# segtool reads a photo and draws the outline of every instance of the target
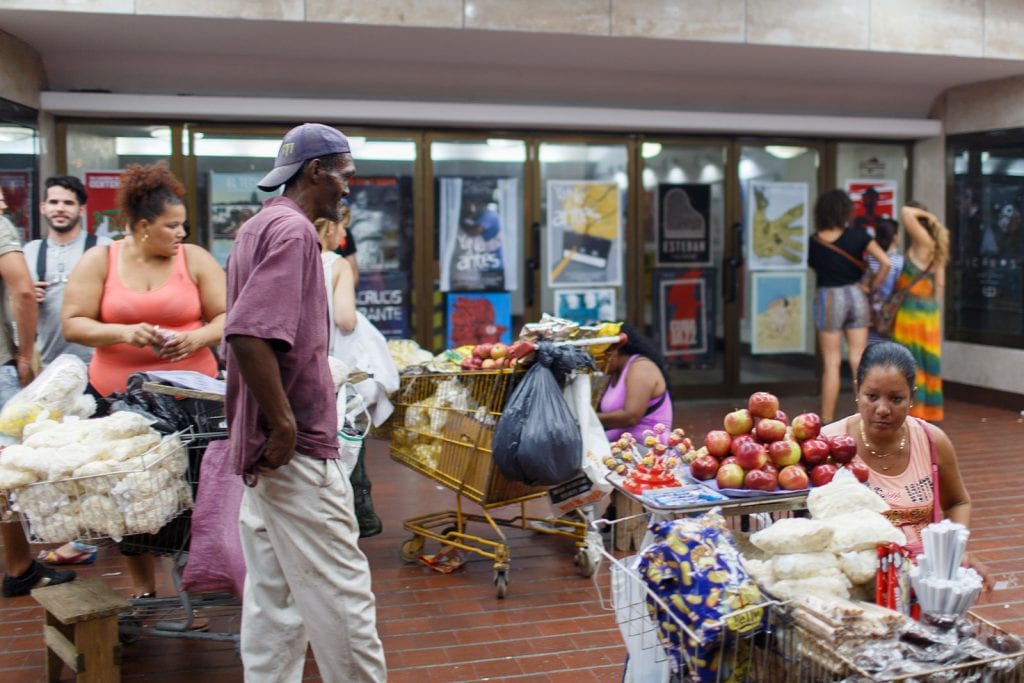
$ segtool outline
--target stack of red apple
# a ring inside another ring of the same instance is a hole
[[[535,346],[529,341],[519,341],[509,346],[503,343],[484,343],[473,346],[470,354],[461,360],[460,366],[463,371],[488,370],[494,370],[513,367],[520,361],[534,352]]]
[[[639,441],[628,431],[611,444],[611,455],[605,458],[604,463],[611,471],[623,476],[622,486],[633,493],[639,494],[646,490],[680,486],[680,482],[673,472],[684,460],[684,456],[692,450],[692,442],[680,427],[668,433],[666,425],[658,424],[651,430],[644,430]]]
[[[767,392],[756,392],[748,399],[748,407],[728,413],[724,419],[724,430],[713,430],[706,434],[703,447],[690,465],[691,476],[702,481],[715,479],[720,489],[744,489],[761,491],[800,490],[829,483],[839,467],[848,467],[862,482],[867,480],[868,468],[862,463],[853,461],[857,448],[855,440],[847,434],[830,437],[820,437],[821,419],[816,413],[797,414],[790,425],[786,415],[779,407],[779,398]]]

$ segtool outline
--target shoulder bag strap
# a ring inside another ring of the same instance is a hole
[[[87,251],[97,244],[98,239],[96,235],[92,233],[87,233],[84,247],[83,252]]]
[[[939,471],[937,459],[937,446],[927,423],[919,418],[915,418],[924,431],[929,440],[933,496],[933,502],[932,521],[937,522],[941,521],[942,515],[939,480]]]
[[[902,297],[930,272],[931,269],[934,264],[934,259],[929,265],[915,276],[907,286],[900,288],[895,288],[890,294],[885,301],[887,302],[899,297],[898,299],[902,304]]]
[[[855,257],[834,244],[822,239],[819,235],[815,234],[814,237],[820,244],[838,253],[857,266],[860,270],[865,271],[867,270],[868,266],[866,262]]]
[[[37,253],[36,266],[37,281],[46,281],[47,246],[48,240],[45,236],[40,241],[39,248]]]

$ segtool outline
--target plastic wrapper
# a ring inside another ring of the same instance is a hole
[[[88,380],[86,364],[75,355],[65,354],[59,356],[43,370],[37,378],[11,398],[0,411],[0,432],[21,439],[24,427],[42,414],[57,419],[69,414],[79,414],[80,405],[79,398],[85,390]]]
[[[544,313],[539,321],[525,324],[520,333],[518,339],[522,341],[536,341],[540,340],[553,341],[562,341],[571,339],[577,336],[579,329],[579,324],[569,320],[560,318]]]
[[[812,487],[807,497],[807,507],[814,519],[826,519],[849,513],[865,510],[880,513],[888,511],[890,507],[880,496],[858,480],[850,471],[844,469],[838,471],[830,483],[820,487]]]
[[[776,580],[797,579],[803,579],[818,576],[833,576],[840,571],[836,556],[829,552],[813,552],[775,555],[772,559],[772,571]]]
[[[829,549],[836,553],[874,549],[878,545],[892,542],[901,544],[906,541],[902,532],[880,513],[864,510],[842,514],[828,519],[824,522],[833,533]]]
[[[875,581],[878,562],[877,552],[872,550],[844,552],[838,555],[839,567],[853,585],[868,583]]]
[[[777,554],[817,552],[827,550],[832,542],[833,530],[825,522],[803,518],[783,518],[776,521],[769,527],[751,535],[750,540],[760,550],[773,555]]]
[[[40,479],[34,473],[0,465],[0,491],[20,488],[36,482]]]
[[[37,480],[46,480],[49,475],[49,461],[53,455],[55,449],[36,449],[28,446],[15,444],[4,448],[0,461],[7,468],[28,472],[35,476]]]
[[[749,642],[735,643],[732,639],[755,633],[764,627],[768,609],[756,607],[763,602],[760,589],[744,568],[721,515],[712,511],[699,517],[659,523],[651,526],[656,542],[643,551],[638,568],[641,577],[652,594],[660,597],[661,603],[647,596],[648,613],[659,626],[659,635],[668,652],[675,658],[677,669],[682,663],[682,649],[686,649],[687,659],[700,681],[745,680],[748,657],[719,656],[724,652],[738,651],[749,646]],[[694,643],[675,623],[682,623],[699,641]],[[729,619],[730,614],[754,607],[741,618]],[[661,604],[669,605],[668,613]]]
[[[126,532],[124,517],[114,500],[110,496],[102,494],[91,494],[83,497],[79,500],[79,524],[86,528],[116,539],[122,538]]]
[[[439,383],[433,395],[412,405],[407,409],[404,424],[406,428],[422,431],[428,431],[433,434],[439,434],[446,423],[451,412],[456,411],[464,413],[481,410],[481,406],[472,398],[466,386],[460,382],[458,378],[454,378]]]
[[[761,586],[766,586],[775,582],[771,560],[762,560],[743,557],[742,562],[749,575]]]
[[[792,600],[808,594],[823,596],[835,596],[848,599],[850,584],[848,580],[840,571],[836,570],[834,574],[817,576],[801,579],[779,580],[767,587],[768,592],[775,597],[784,600]]]
[[[402,372],[411,366],[420,365],[430,362],[433,358],[432,354],[419,346],[414,340],[408,339],[392,339],[387,341],[387,348],[399,372]]]
[[[49,469],[46,479],[54,481],[66,478],[72,475],[74,471],[85,464],[102,458],[105,452],[104,447],[99,444],[74,444],[51,450],[48,459]]]

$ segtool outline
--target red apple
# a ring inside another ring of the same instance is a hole
[[[720,467],[729,464],[738,464],[736,457],[732,455],[730,455],[720,460]]]
[[[460,363],[460,368],[464,371],[471,371],[473,368],[472,357],[468,357],[462,359]]]
[[[739,409],[729,413],[725,416],[723,424],[726,431],[732,436],[736,436],[750,433],[753,427],[753,418],[749,410],[745,409]]]
[[[821,425],[820,417],[815,413],[804,413],[794,417],[791,424],[793,436],[799,441],[815,438],[820,433]]]
[[[840,434],[828,438],[831,458],[837,464],[845,464],[853,460],[857,452],[857,444],[855,439],[851,436],[847,434]]]
[[[744,479],[744,487],[751,490],[774,491],[778,489],[778,481],[776,475],[762,470],[752,470],[747,473]]]
[[[498,342],[498,343],[493,344],[490,350],[490,357],[496,360],[500,359],[504,357],[508,354],[509,347],[502,343]]]
[[[765,472],[767,472],[776,476],[778,475],[778,469],[769,459],[760,469]]]
[[[478,345],[473,348],[473,355],[478,358],[482,360],[491,357],[491,350],[493,345],[489,343],[484,343]]]
[[[776,412],[774,419],[781,421],[784,425],[789,425],[789,420],[787,414],[779,408]]]
[[[757,422],[755,429],[755,433],[758,439],[764,443],[769,443],[776,442],[784,438],[786,434],[786,425],[780,421],[772,418],[763,418]]]
[[[723,457],[729,453],[732,442],[732,438],[730,434],[723,430],[714,430],[707,433],[704,440],[704,444],[710,454],[716,457]]]
[[[497,363],[494,358],[487,357],[489,358],[484,358],[481,362],[481,368],[487,370],[495,369],[497,367]]]
[[[800,446],[797,442],[788,439],[772,442],[768,447],[769,456],[774,464],[778,467],[783,468],[787,466],[798,464],[802,456],[802,451]]]
[[[754,437],[748,434],[743,434],[733,438],[731,443],[730,452],[732,455],[736,455],[738,449],[741,444],[749,441],[753,442],[755,441]]]
[[[844,465],[843,468],[850,470],[857,478],[860,482],[865,483],[867,482],[870,474],[870,468],[864,463],[858,460],[854,460]]]
[[[752,439],[751,440],[742,442],[734,453],[738,464],[746,470],[760,469],[769,460],[764,446]]]
[[[705,481],[716,477],[719,467],[719,463],[718,459],[710,455],[704,455],[695,459],[690,465],[690,473],[697,479],[701,481]]]
[[[825,463],[829,456],[829,446],[827,442],[821,439],[814,438],[806,440],[801,443],[801,450],[804,463],[811,467],[819,466]]]
[[[837,469],[834,465],[825,463],[815,466],[811,471],[810,477],[811,481],[814,486],[822,486],[831,482],[836,473]]]
[[[779,407],[779,399],[775,396],[767,392],[755,392],[748,398],[748,409],[751,414],[755,416],[767,418],[773,418]]]
[[[778,475],[778,481],[780,488],[787,490],[798,490],[807,488],[809,485],[809,479],[806,472],[802,466],[798,465],[790,465],[783,468]]]
[[[728,488],[735,489],[742,488],[744,481],[745,473],[742,467],[734,463],[721,465],[716,476],[716,482],[719,488]]]

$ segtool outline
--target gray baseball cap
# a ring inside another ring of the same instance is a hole
[[[259,190],[272,191],[289,180],[300,168],[305,161],[333,154],[351,153],[349,142],[344,134],[332,127],[316,123],[306,123],[292,129],[284,136],[272,170],[258,183]]]

